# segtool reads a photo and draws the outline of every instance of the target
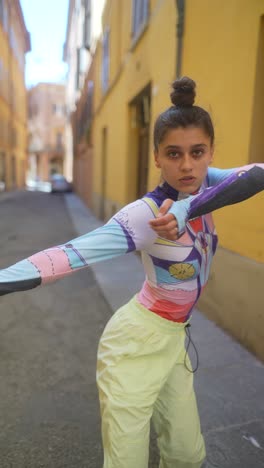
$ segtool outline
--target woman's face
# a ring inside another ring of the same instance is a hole
[[[178,191],[189,193],[194,193],[199,189],[207,173],[208,166],[213,161],[213,147],[210,141],[210,137],[199,127],[190,126],[186,128],[181,127],[169,130],[155,152],[155,162],[157,167],[161,169],[161,174],[163,178],[167,183]]]

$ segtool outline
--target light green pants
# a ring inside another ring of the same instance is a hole
[[[157,435],[161,459],[159,468],[200,468],[205,456],[204,442],[200,429],[200,425],[193,385],[193,375],[184,366],[185,346],[185,335],[184,324],[171,322],[156,315],[143,307],[134,299],[117,311],[107,324],[99,344],[97,376],[102,422],[102,434],[104,450],[104,468],[148,468],[150,420],[152,416]],[[187,361],[189,368],[192,368],[188,357]]]

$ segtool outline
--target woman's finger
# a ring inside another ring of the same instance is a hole
[[[177,240],[179,236],[177,227],[173,229],[169,231],[163,231],[157,232],[157,235],[160,237],[170,240]]]
[[[166,224],[167,225],[157,226],[153,225],[151,226],[153,230],[155,230],[157,232],[163,231],[165,232],[169,232],[176,229],[178,227],[175,219],[173,219],[173,220]]]
[[[149,221],[149,222],[152,227],[156,226],[155,227],[167,225],[167,224],[176,219],[173,214],[169,213],[159,218],[156,218]]]
[[[169,199],[168,199],[164,200],[164,201],[160,207],[159,212],[157,216],[158,217],[160,217],[166,214],[167,214],[168,211],[171,207],[173,203],[173,200]]]

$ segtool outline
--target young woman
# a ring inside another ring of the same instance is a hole
[[[213,158],[214,132],[210,116],[204,109],[193,105],[195,96],[195,83],[186,77],[174,82],[171,97],[173,105],[159,116],[155,124],[154,135],[155,160],[157,167],[161,169],[162,183],[153,191],[122,209],[104,226],[65,244],[42,251],[0,272],[0,294],[28,289],[53,281],[95,262],[136,250],[142,251],[142,260],[146,273],[146,279],[140,292],[114,314],[106,326],[99,344],[97,376],[102,422],[102,434],[104,450],[104,468],[148,468],[149,427],[152,416],[157,435],[160,452],[160,468],[199,468],[206,456],[193,387],[193,376],[184,343],[187,329],[193,309],[207,281],[212,258],[217,246],[217,237],[210,212],[225,205],[241,201],[264,189],[264,164],[256,164],[238,169],[224,170],[209,168]]]

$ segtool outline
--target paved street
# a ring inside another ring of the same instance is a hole
[[[124,259],[116,259],[75,274],[54,284],[34,290],[1,297],[0,308],[0,468],[102,468],[99,411],[95,381],[96,349],[99,337],[107,320],[114,309],[126,301],[139,288],[143,275],[138,256],[131,254]],[[200,367],[195,377],[195,383],[203,431],[205,435],[208,457],[206,468],[264,468],[264,367],[260,362],[197,311],[194,315],[192,323],[192,335],[199,352]],[[3,194],[0,199],[1,225],[0,229],[1,269],[44,248],[65,242],[74,237],[100,225],[74,194],[64,196],[45,193],[18,192],[14,194]],[[158,458],[153,435],[152,437],[149,468],[158,468]]]
[[[110,313],[110,309],[97,286],[92,271],[85,270],[54,284],[34,290],[2,297],[0,308],[0,463],[0,468],[96,468],[102,467],[102,457],[100,441],[99,413],[95,380],[96,349],[99,336]],[[19,196],[8,195],[0,202],[1,224],[0,231],[1,267],[7,266],[41,249],[64,242],[76,236],[64,202],[63,196],[40,193],[20,193]]]

